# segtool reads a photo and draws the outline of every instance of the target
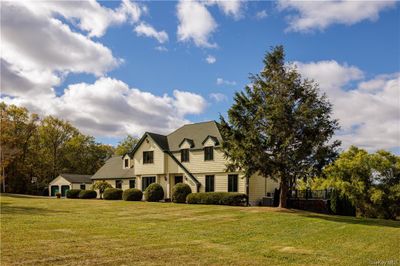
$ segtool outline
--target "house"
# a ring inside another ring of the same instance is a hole
[[[67,191],[71,189],[90,189],[92,183],[91,176],[91,175],[66,174],[60,174],[59,176],[52,180],[49,184],[49,196],[54,196],[57,194],[56,193],[60,192],[63,197],[65,196]]]
[[[247,179],[240,171],[234,172],[226,172],[226,159],[221,148],[222,139],[216,121],[210,121],[185,125],[167,135],[146,132],[132,151],[127,154],[110,158],[91,178],[93,182],[104,180],[110,183],[113,187],[122,189],[137,188],[143,191],[152,183],[157,182],[163,187],[165,199],[170,199],[173,185],[182,182],[188,184],[194,192],[239,192],[248,194],[250,204],[255,205],[259,203],[265,195],[271,195],[278,186],[277,182],[255,175]]]

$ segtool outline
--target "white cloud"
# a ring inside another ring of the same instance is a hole
[[[396,1],[353,1],[349,0],[329,1],[304,1],[280,0],[277,7],[281,10],[294,10],[298,14],[288,16],[289,27],[288,28],[289,31],[302,31],[323,30],[333,24],[340,24],[351,25],[365,20],[376,21],[379,17],[379,12],[385,9],[392,7],[396,5]]]
[[[207,6],[208,5],[212,5],[216,4],[223,12],[225,15],[234,17],[235,19],[239,19],[243,16],[241,8],[243,3],[243,1],[239,0],[210,0],[206,1]]]
[[[214,64],[216,62],[216,58],[214,56],[208,55],[206,58],[207,63],[210,64]]]
[[[258,19],[260,20],[266,18],[268,15],[266,11],[267,10],[260,10],[262,11],[258,11],[255,16],[257,20]]]
[[[169,50],[164,46],[157,46],[156,48],[155,46],[155,50],[162,52],[166,52]]]
[[[187,42],[192,40],[196,46],[201,47],[212,48],[217,46],[216,44],[209,41],[210,36],[217,29],[217,24],[212,16],[207,9],[204,4],[196,1],[190,1],[180,0],[177,6],[177,14],[179,21],[178,29],[177,33],[179,41]]]
[[[158,96],[135,88],[131,88],[122,81],[110,78],[101,78],[92,84],[82,83],[69,85],[65,90],[63,96],[48,95],[44,97],[36,96],[30,98],[22,97],[18,97],[12,98],[4,97],[5,102],[24,106],[33,111],[43,115],[54,115],[66,119],[86,133],[98,136],[120,137],[128,134],[133,134],[140,135],[146,131],[151,131],[163,133],[167,133],[181,125],[190,122],[184,118],[188,114],[199,114],[203,112],[206,106],[206,102],[204,98],[197,94],[178,90],[174,90],[172,97],[166,94],[162,96]]]
[[[52,86],[57,86],[68,73],[88,73],[100,76],[117,66],[122,61],[113,57],[111,50],[100,43],[96,42],[81,34],[72,31],[70,27],[54,17],[44,15],[45,11],[28,2],[2,2],[1,29],[1,66],[2,92],[9,95],[34,94],[52,94]]]
[[[400,73],[380,75],[370,80],[364,80],[362,71],[356,67],[345,64],[340,64],[335,61],[320,61],[322,62],[302,63],[297,63],[299,71],[304,77],[312,78],[319,83],[322,90],[327,93],[329,99],[333,105],[333,111],[334,117],[339,119],[342,129],[336,136],[343,141],[344,149],[350,145],[354,145],[365,148],[370,151],[381,149],[392,149],[400,146]]]
[[[225,101],[227,100],[227,96],[221,93],[210,93],[209,97],[215,101],[216,102],[220,102]]]
[[[153,37],[154,38],[160,43],[164,43],[168,41],[168,34],[164,31],[157,31],[150,25],[146,23],[142,22],[134,28],[134,30],[137,34],[139,36]]]
[[[218,85],[222,85],[235,86],[237,83],[235,81],[231,81],[225,80],[222,78],[217,78],[216,84]]]

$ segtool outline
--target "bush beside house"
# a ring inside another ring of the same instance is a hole
[[[122,189],[112,188],[108,188],[104,191],[103,196],[103,198],[106,200],[121,200],[122,198],[123,191]]]
[[[72,190],[68,190],[66,193],[66,197],[68,198],[75,199],[79,198],[79,195],[81,191],[81,189],[70,189]]]
[[[161,185],[157,183],[151,183],[146,189],[144,193],[145,199],[146,201],[153,202],[157,202],[163,199],[164,197],[164,191]]]
[[[193,192],[192,191],[189,185],[183,183],[179,183],[175,185],[172,190],[172,201],[175,203],[185,203],[186,201],[187,195],[188,195]]]
[[[199,204],[220,205],[243,206],[247,205],[247,195],[242,193],[230,192],[202,192],[198,193],[192,193],[188,195],[186,200],[188,204]]]
[[[122,199],[126,201],[141,201],[143,197],[143,194],[141,190],[134,188],[130,189],[128,189],[124,190],[122,195]]]
[[[81,190],[79,194],[79,198],[82,199],[92,199],[97,197],[97,192],[93,190]]]

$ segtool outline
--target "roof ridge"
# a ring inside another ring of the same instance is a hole
[[[189,126],[200,124],[207,123],[212,123],[212,122],[216,123],[216,121],[214,120],[207,120],[209,121],[205,121],[193,123],[188,123],[181,126],[176,129],[167,135],[166,135],[167,137],[174,133],[180,129],[184,127]]]

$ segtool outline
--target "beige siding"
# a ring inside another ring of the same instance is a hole
[[[251,205],[258,205],[261,200],[262,200],[262,197],[266,196],[267,193],[274,193],[275,188],[279,188],[279,183],[269,178],[265,179],[265,178],[259,175],[253,175],[249,180],[249,201]]]
[[[136,175],[145,175],[160,174],[164,174],[165,170],[164,168],[165,156],[164,152],[149,138],[147,137],[142,143],[134,155],[133,161]],[[154,151],[154,163],[150,164],[143,164],[143,151]]]
[[[204,161],[204,150],[190,150],[189,157],[189,162],[181,162],[192,174],[196,175],[196,173],[204,173],[211,172],[209,173],[216,172],[224,172],[226,167],[225,166],[226,161],[223,154],[222,150],[217,147],[214,151],[214,160],[210,161]],[[174,156],[180,161],[180,152],[173,152]],[[171,173],[174,171],[170,171]]]
[[[73,190],[74,189],[80,189],[80,185],[82,184],[78,183],[73,183],[71,185]],[[92,184],[85,184],[85,188],[86,190],[90,190],[92,186]]]
[[[71,183],[62,177],[60,176],[59,176],[53,180],[49,183],[49,196],[51,196],[51,187],[54,186],[58,186],[59,188],[59,192],[61,192],[61,186],[62,186],[66,185],[71,187]]]
[[[238,192],[242,193],[246,193],[245,183],[246,181],[242,174],[236,173],[228,173],[222,172],[224,173],[204,173],[195,175],[196,177],[199,181],[201,183],[200,192],[205,192],[205,176],[208,175],[214,175],[215,177],[214,181],[215,185],[215,192],[227,192],[228,190],[228,175],[231,174],[238,174]]]

